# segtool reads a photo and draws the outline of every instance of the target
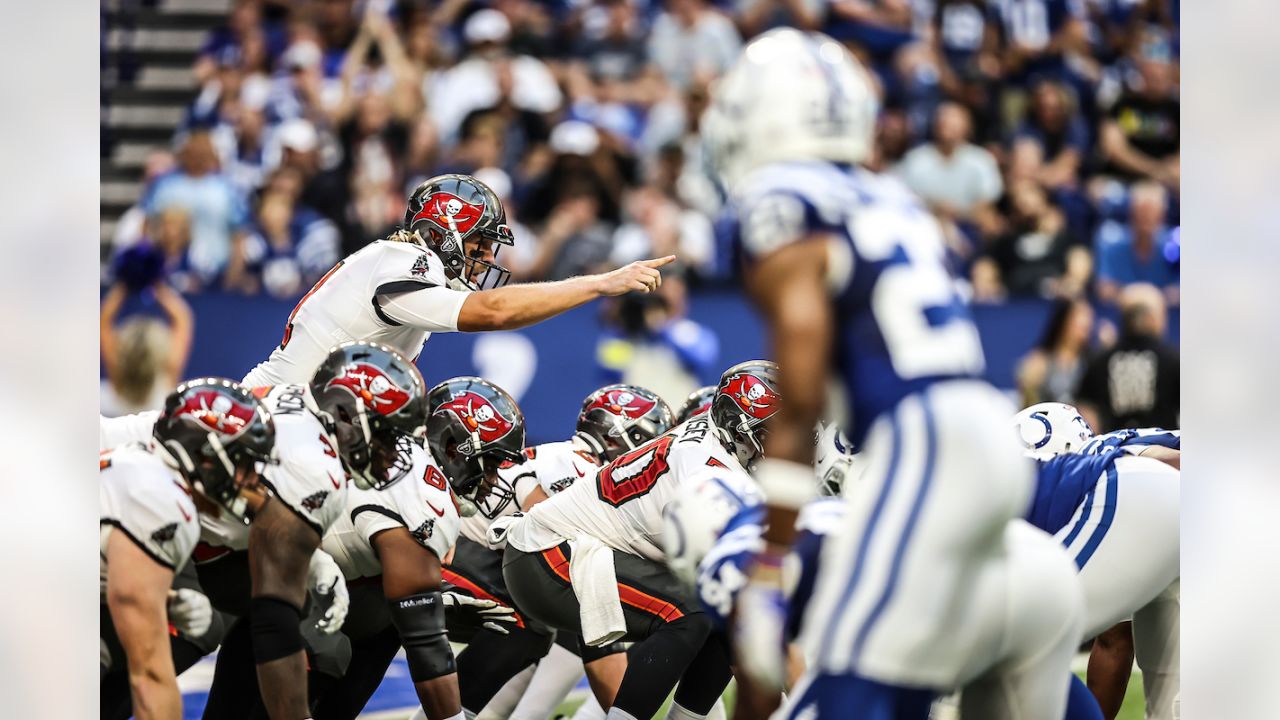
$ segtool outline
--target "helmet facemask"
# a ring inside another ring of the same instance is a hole
[[[273,456],[262,456],[248,448],[227,448],[215,433],[207,433],[203,456],[193,459],[181,443],[174,441],[161,441],[160,446],[177,465],[180,472],[194,489],[247,526],[251,523],[248,491],[266,493],[259,481],[265,470],[265,466],[278,462]]]
[[[361,401],[339,405],[336,409],[337,418],[333,418],[339,449],[339,455],[345,470],[359,489],[384,490],[407,475],[412,468],[412,455],[413,437],[389,428],[378,428],[376,420],[371,424],[370,415]]]

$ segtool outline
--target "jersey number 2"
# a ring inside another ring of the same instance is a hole
[[[668,456],[675,437],[667,435],[620,456],[598,472],[598,494],[601,500],[616,507],[648,493],[669,469]]]
[[[962,302],[956,295],[952,278],[943,265],[943,241],[935,221],[926,214],[907,215],[897,208],[872,206],[860,211],[850,224],[849,232],[860,255],[871,262],[888,262],[871,292],[870,304],[895,371],[903,380],[935,375],[981,373],[985,364],[977,329],[964,313]]]
[[[340,261],[323,276],[322,276],[304,296],[299,301],[291,312],[289,316],[282,340],[279,346],[281,350],[285,349],[291,338],[293,330],[295,317],[306,301],[342,267],[344,261]]]

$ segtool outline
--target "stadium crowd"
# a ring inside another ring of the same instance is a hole
[[[729,276],[731,264],[716,231],[723,197],[710,177],[697,129],[709,85],[735,58],[745,40],[778,23],[820,29],[848,44],[874,71],[884,99],[875,165],[891,169],[928,202],[943,224],[958,272],[971,279],[975,300],[996,301],[1009,296],[1084,297],[1114,304],[1123,285],[1145,280],[1165,290],[1169,303],[1177,303],[1177,249],[1167,230],[1177,225],[1179,164],[1177,4],[1162,0],[720,0],[521,0],[421,2],[237,0],[225,26],[210,34],[193,69],[201,88],[170,149],[155,151],[134,222],[122,223],[117,243],[126,246],[145,236],[161,249],[185,291],[215,286],[294,298],[340,257],[385,234],[399,223],[407,190],[424,178],[445,171],[474,173],[499,191],[516,223],[517,244],[506,260],[518,279],[558,278],[647,256],[678,252],[687,274],[703,279]]]
[[[686,284],[732,282],[735,275],[721,190],[714,180],[698,129],[711,83],[728,68],[748,39],[780,23],[824,31],[846,44],[873,72],[883,100],[873,167],[894,173],[924,199],[942,224],[956,275],[967,280],[975,303],[1026,297],[1056,299],[1063,306],[1019,374],[1024,399],[1071,399],[1085,367],[1070,348],[1052,352],[1070,316],[1083,322],[1084,346],[1114,343],[1115,325],[1093,322],[1092,313],[1122,325],[1121,293],[1135,283],[1155,285],[1169,308],[1178,306],[1178,194],[1179,180],[1178,5],[1168,0],[447,0],[235,0],[224,26],[210,33],[192,69],[200,88],[171,144],[148,157],[144,194],[116,228],[114,266],[134,273],[142,254],[183,294],[213,288],[296,299],[343,256],[390,232],[402,221],[404,199],[419,181],[442,172],[471,173],[494,188],[505,203],[517,243],[499,257],[518,281],[562,278],[675,252],[681,260],[656,302],[674,319],[684,315]],[[616,331],[626,335],[625,307]]]

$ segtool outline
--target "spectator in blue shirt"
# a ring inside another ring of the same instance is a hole
[[[1017,128],[1014,138],[1015,142],[1031,141],[1040,147],[1042,162],[1035,179],[1045,187],[1052,190],[1077,186],[1080,166],[1089,149],[1089,132],[1083,116],[1071,106],[1068,93],[1061,84],[1046,80],[1035,85],[1031,104],[1024,118]]]
[[[214,282],[227,270],[233,247],[244,240],[248,216],[245,197],[220,170],[218,157],[208,130],[198,129],[189,134],[179,154],[179,170],[158,180],[145,208],[149,217],[173,208],[180,208],[189,215],[191,224],[191,242],[187,255],[193,272],[199,276],[202,285],[208,285]],[[227,281],[234,284],[235,278],[229,277]]]
[[[1005,0],[995,4],[999,14],[1004,50],[1000,56],[1004,64],[1005,81],[1021,86],[1036,77],[1063,77],[1066,73],[1065,55],[1069,51],[1088,51],[1085,33],[1083,1],[1079,0]]]
[[[1130,195],[1130,221],[1127,228],[1114,222],[1105,223],[1099,228],[1095,241],[1095,253],[1097,260],[1096,292],[1100,300],[1107,303],[1116,303],[1123,287],[1136,283],[1148,283],[1161,289],[1170,305],[1178,305],[1178,278],[1171,263],[1166,259],[1164,251],[1167,235],[1163,222],[1166,206],[1166,195],[1162,186],[1153,182],[1141,182],[1134,185]]]
[[[340,236],[335,225],[313,209],[297,204],[302,185],[301,177],[293,169],[281,168],[274,174],[264,189],[252,228],[241,248],[244,271],[239,289],[248,292],[263,291],[273,296],[287,299],[296,297],[322,277],[339,259]]]

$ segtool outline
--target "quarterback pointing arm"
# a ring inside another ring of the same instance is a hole
[[[282,339],[268,360],[251,370],[243,382],[251,386],[306,382],[332,345],[357,339],[383,343],[415,360],[432,332],[473,332],[515,329],[531,325],[600,298],[634,291],[651,292],[661,284],[659,268],[675,260],[674,256],[635,262],[608,273],[570,278],[563,281],[506,286],[511,272],[495,262],[501,246],[514,244],[503,207],[494,192],[472,176],[446,175],[424,181],[409,198],[402,229],[369,245],[339,262],[301,299],[288,318]]]

